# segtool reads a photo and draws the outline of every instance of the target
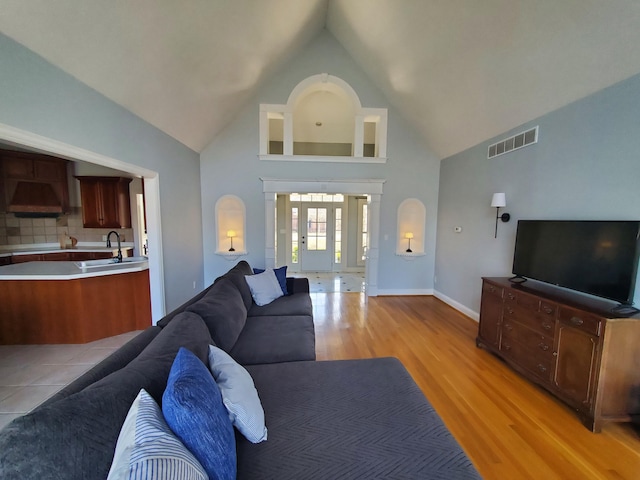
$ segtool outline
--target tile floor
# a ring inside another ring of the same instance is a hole
[[[135,331],[85,344],[77,345],[0,345],[0,430],[13,419],[30,411],[105,358],[140,332]]]
[[[298,277],[307,277],[309,280],[311,293],[356,292],[356,293],[363,292],[365,279],[364,272],[335,273],[329,272],[300,272],[292,275]]]
[[[27,413],[81,375],[140,332],[132,332],[80,345],[0,345],[0,430],[13,419]],[[364,291],[364,272],[336,273],[314,272],[305,272],[293,275],[309,278],[311,293],[354,292],[358,293]]]

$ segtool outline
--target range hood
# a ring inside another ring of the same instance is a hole
[[[49,183],[21,181],[16,184],[15,192],[7,208],[7,212],[14,213],[16,217],[56,217],[64,213],[62,203]]]

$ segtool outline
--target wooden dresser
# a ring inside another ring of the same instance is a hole
[[[615,318],[602,307],[604,303],[536,282],[513,284],[506,278],[483,278],[479,332],[476,344],[492,352],[525,377],[543,387],[574,409],[585,426],[594,432],[599,432],[604,421],[631,421],[633,416],[640,416],[640,315],[629,318]]]

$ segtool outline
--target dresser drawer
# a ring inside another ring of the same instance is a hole
[[[579,329],[587,333],[597,336],[601,334],[602,317],[569,307],[561,306],[559,310],[558,319],[566,324]]]
[[[493,284],[486,281],[484,281],[483,284],[482,291],[483,289],[483,294],[486,293],[497,297],[502,298],[504,288]]]
[[[535,351],[528,348],[519,342],[506,339],[501,342],[500,350],[504,357],[512,361],[520,367],[525,369],[534,375],[550,383],[554,357],[545,352]]]
[[[516,341],[522,344],[531,350],[543,352],[547,355],[552,355],[553,347],[553,332],[551,332],[550,336],[546,336],[536,331],[532,330],[512,321],[505,321],[502,326],[502,337],[505,341],[510,342]]]
[[[534,312],[521,307],[520,305],[510,305],[506,304],[504,308],[504,313],[503,318],[505,322],[511,320],[519,323],[539,332],[544,335],[553,335],[555,328],[555,318],[546,314],[542,314],[538,312]]]
[[[516,305],[526,310],[537,312],[540,306],[540,299],[534,296],[521,292],[516,291],[512,289],[506,292],[504,297],[505,303],[514,306]]]

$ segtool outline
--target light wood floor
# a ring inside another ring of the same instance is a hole
[[[478,324],[437,299],[429,296],[403,297],[373,297],[366,300],[364,295],[356,293],[312,294],[316,330],[316,348],[318,360],[395,356],[401,360],[481,474],[486,479],[640,479],[640,428],[627,424],[606,424],[600,434],[593,434],[581,424],[571,410],[544,391],[516,374],[498,359],[475,345]]]

